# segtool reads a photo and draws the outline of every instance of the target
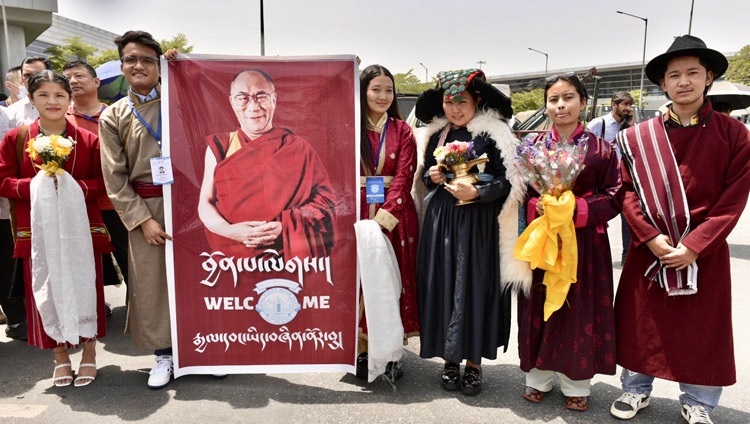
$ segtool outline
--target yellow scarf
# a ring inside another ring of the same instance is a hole
[[[566,298],[571,284],[576,282],[577,276],[577,259],[578,254],[575,227],[573,216],[576,206],[575,197],[571,191],[566,191],[557,198],[548,194],[541,195],[540,201],[544,210],[544,214],[531,222],[515,244],[514,255],[517,259],[529,262],[532,269],[538,268],[546,271],[543,282],[546,287],[546,296],[544,308],[544,320],[547,321],[551,314],[561,308]]]

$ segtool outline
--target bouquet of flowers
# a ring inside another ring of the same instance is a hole
[[[485,154],[478,157],[472,141],[468,142],[454,141],[434,150],[434,154],[439,166],[453,173],[446,173],[446,177],[450,179],[450,183],[454,183],[460,181],[470,184],[474,184],[479,181],[479,177],[469,172],[476,165],[482,174],[484,171],[484,164],[490,161]],[[460,205],[465,205],[475,202],[472,200],[460,200],[455,204]]]
[[[564,192],[571,189],[577,177],[584,168],[584,162],[588,144],[585,136],[575,144],[567,142],[553,142],[542,139],[537,141],[531,140],[522,141],[518,149],[518,155],[515,159],[515,163],[518,168],[525,176],[529,184],[540,194],[549,194],[557,198]]]
[[[573,219],[577,204],[576,199],[571,190],[577,177],[583,169],[588,143],[588,135],[583,135],[575,144],[566,141],[554,142],[545,137],[534,140],[521,142],[515,164],[525,176],[529,184],[541,195],[539,200],[544,212],[541,216],[532,221],[520,236],[514,249],[514,255],[517,259],[529,262],[532,269],[538,268],[546,271],[542,282],[546,287],[543,319],[547,321],[552,313],[560,309],[566,300],[570,285],[576,282],[577,276],[578,255],[575,224]]]
[[[451,165],[468,162],[478,157],[474,147],[474,143],[472,142],[453,141],[437,148],[435,150],[433,154],[438,163],[444,163],[449,166]]]
[[[63,167],[64,163],[68,158],[73,149],[76,141],[69,137],[65,137],[56,134],[48,136],[39,136],[29,140],[26,151],[32,161],[36,161],[37,157],[41,157],[42,161],[42,165],[35,165],[40,169],[44,171],[49,175],[57,174],[60,175],[64,172]]]

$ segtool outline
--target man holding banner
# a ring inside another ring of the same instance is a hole
[[[229,100],[239,123],[239,129],[230,133],[215,134],[209,137],[205,158],[205,167],[198,209],[201,220],[206,225],[208,241],[213,249],[229,255],[253,257],[268,249],[274,249],[286,258],[325,257],[330,255],[334,237],[333,213],[335,198],[326,170],[314,149],[303,139],[286,128],[274,127],[273,118],[276,107],[277,95],[271,76],[260,69],[248,69],[237,73],[231,83]]]
[[[128,315],[126,328],[136,346],[155,351],[156,363],[149,376],[148,386],[154,390],[169,385],[173,370],[169,308],[166,276],[165,243],[172,237],[164,231],[164,204],[161,185],[155,185],[151,162],[162,160],[160,64],[161,48],[149,33],[142,31],[128,31],[116,40],[124,74],[131,87],[128,95],[102,112],[99,129],[103,172],[108,195],[129,233],[128,288]]]

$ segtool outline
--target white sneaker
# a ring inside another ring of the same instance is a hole
[[[156,356],[156,365],[151,370],[149,374],[148,385],[149,389],[161,389],[170,383],[173,372],[173,361],[171,355]]]
[[[713,424],[713,422],[710,418],[707,411],[705,410],[703,406],[692,406],[684,404],[683,403],[681,412],[683,417],[688,423],[693,424]]]
[[[639,394],[628,392],[624,392],[618,399],[614,401],[611,407],[610,412],[614,417],[625,420],[631,419],[642,409],[649,406],[650,400],[649,396],[644,394]]]

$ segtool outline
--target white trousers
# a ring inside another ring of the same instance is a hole
[[[561,390],[564,396],[571,397],[576,397],[589,396],[591,379],[579,380],[573,380],[561,373],[533,368],[526,376],[526,386],[544,392],[549,392],[553,387],[555,377],[559,375]]]

